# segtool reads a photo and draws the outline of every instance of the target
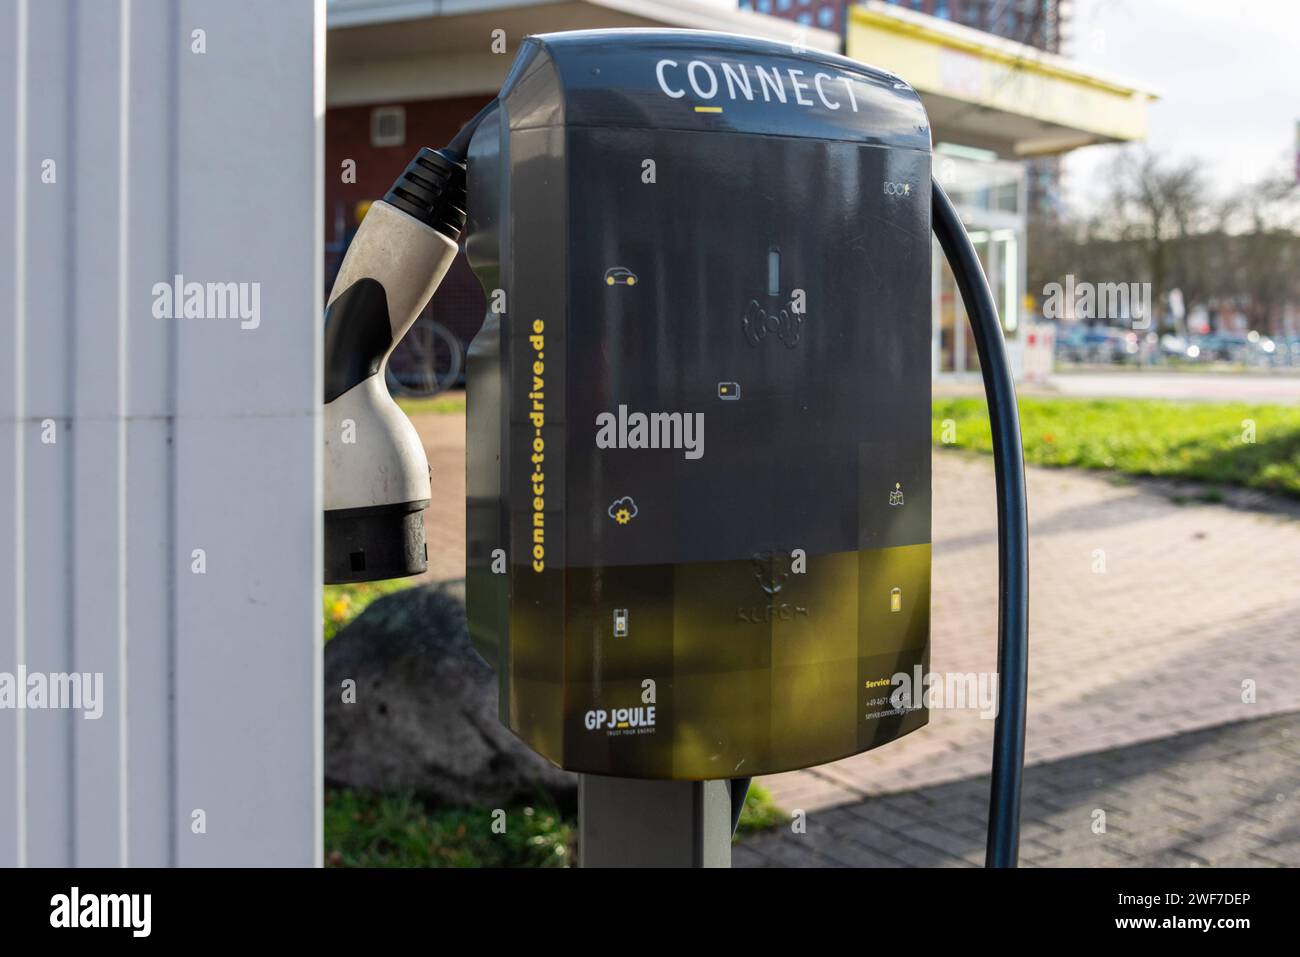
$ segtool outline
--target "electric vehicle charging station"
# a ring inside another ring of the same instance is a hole
[[[330,297],[326,320],[326,579],[336,582],[417,573],[424,568],[421,511],[431,494],[420,440],[382,387],[384,359],[437,287],[462,239],[490,306],[467,360],[467,608],[473,644],[499,674],[501,721],[552,763],[580,773],[584,864],[723,863],[749,776],[818,765],[885,744],[926,724],[925,708],[894,699],[891,676],[930,665],[930,235],[938,235],[972,318],[994,425],[1000,532],[999,700],[989,824],[989,865],[1015,864],[1024,730],[1026,579],[1024,488],[1015,402],[996,314],[974,251],[931,173],[929,123],[918,95],[900,78],[844,58],[736,36],[685,31],[617,30],[544,35],[525,40],[499,96],[443,150],[423,150],[362,224]],[[371,427],[364,457],[331,438],[345,418]]]

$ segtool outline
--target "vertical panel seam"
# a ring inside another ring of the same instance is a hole
[[[20,668],[26,664],[25,549],[25,495],[24,426],[26,415],[25,391],[26,317],[25,311],[26,167],[28,41],[29,37],[28,0],[19,0],[15,36],[16,47],[15,120],[15,196],[14,203],[15,267],[14,319],[15,401],[15,532],[13,545],[15,556],[15,591],[14,612],[16,665]],[[25,711],[16,710],[16,758],[15,781],[16,793],[17,865],[27,867],[26,748],[26,728]]]
[[[324,228],[324,146],[326,111],[325,95],[327,11],[324,0],[316,0],[312,14],[313,74],[312,105],[314,117],[313,162],[316,197],[313,236],[313,305],[316,318],[321,314],[324,283],[324,261],[318,251],[323,248]],[[313,688],[312,695],[313,745],[314,754],[313,766],[313,865],[320,868],[324,862],[323,818],[324,800],[324,645],[319,623],[321,617],[312,612],[317,624],[311,631]],[[323,421],[317,404],[313,425],[313,492],[315,517],[312,548],[314,568],[319,569],[323,562],[323,525],[320,519],[322,505],[323,471]],[[322,392],[323,368],[320,326],[318,321],[313,327],[314,397]],[[322,587],[317,574],[313,608],[322,604]]]
[[[130,45],[131,0],[122,0],[119,20],[118,215],[118,347],[117,366],[118,444],[117,531],[118,561],[117,604],[119,695],[118,774],[119,852],[120,866],[128,866],[129,821],[128,660],[128,618],[127,613],[128,577],[127,519],[128,431],[128,319],[129,167],[131,50]]]
[[[69,6],[67,12],[67,149],[65,178],[69,172],[64,228],[69,280],[66,284],[67,388],[68,416],[67,469],[64,489],[65,501],[65,580],[71,583],[73,599],[67,603],[66,651],[69,671],[80,671],[78,653],[78,602],[75,597],[79,589],[76,560],[78,531],[76,504],[78,472],[77,457],[79,433],[74,427],[78,410],[80,337],[77,333],[79,263],[77,253],[76,209],[81,179],[76,175],[78,111],[80,104],[77,15]],[[68,861],[75,867],[80,863],[78,817],[80,784],[78,771],[81,729],[73,711],[69,709],[65,716],[68,734],[68,791],[66,797]]]
[[[166,745],[167,749],[168,785],[166,827],[169,866],[179,866],[179,796],[180,782],[179,717],[176,700],[179,669],[178,553],[177,438],[179,323],[168,323],[167,398],[168,404],[166,450],[167,527],[165,537],[167,553],[165,562],[168,633],[166,646],[168,711]],[[179,222],[179,50],[180,24],[178,4],[169,4],[167,13],[168,125],[167,189],[168,275],[178,274]]]

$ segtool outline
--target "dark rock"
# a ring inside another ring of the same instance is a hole
[[[327,784],[387,792],[412,792],[424,799],[441,804],[500,806],[549,794],[561,810],[576,808],[576,776],[556,768],[515,737],[499,720],[497,675],[475,652],[467,634],[462,584],[420,585],[377,600],[326,645],[324,659],[325,687],[325,774]],[[343,681],[355,680],[355,704],[343,703]]]

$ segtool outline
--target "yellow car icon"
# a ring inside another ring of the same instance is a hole
[[[633,286],[637,283],[637,278],[633,272],[625,267],[612,267],[606,271],[604,275],[606,286],[613,286],[620,283],[629,286]]]

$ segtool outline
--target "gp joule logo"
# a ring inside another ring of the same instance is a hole
[[[134,937],[148,937],[151,932],[151,894],[82,894],[77,886],[73,886],[68,894],[56,894],[51,899],[50,927],[54,928],[73,929],[81,928],[100,929],[130,929]]]
[[[638,707],[611,709],[594,709],[587,711],[584,717],[584,725],[588,731],[598,731],[603,730],[612,735],[631,733],[636,734],[652,733],[655,727],[656,715],[656,707],[652,705]]]
[[[660,59],[655,66],[656,79],[662,92],[671,99],[683,99],[690,92],[700,100],[710,102],[723,97],[731,101],[743,100],[754,103],[759,96],[766,103],[776,103],[811,109],[823,109],[833,112],[844,109],[857,114],[859,108],[851,77],[820,71],[811,73],[801,69],[754,64],[721,62],[715,65],[702,60],[691,60],[684,63],[670,59]]]

